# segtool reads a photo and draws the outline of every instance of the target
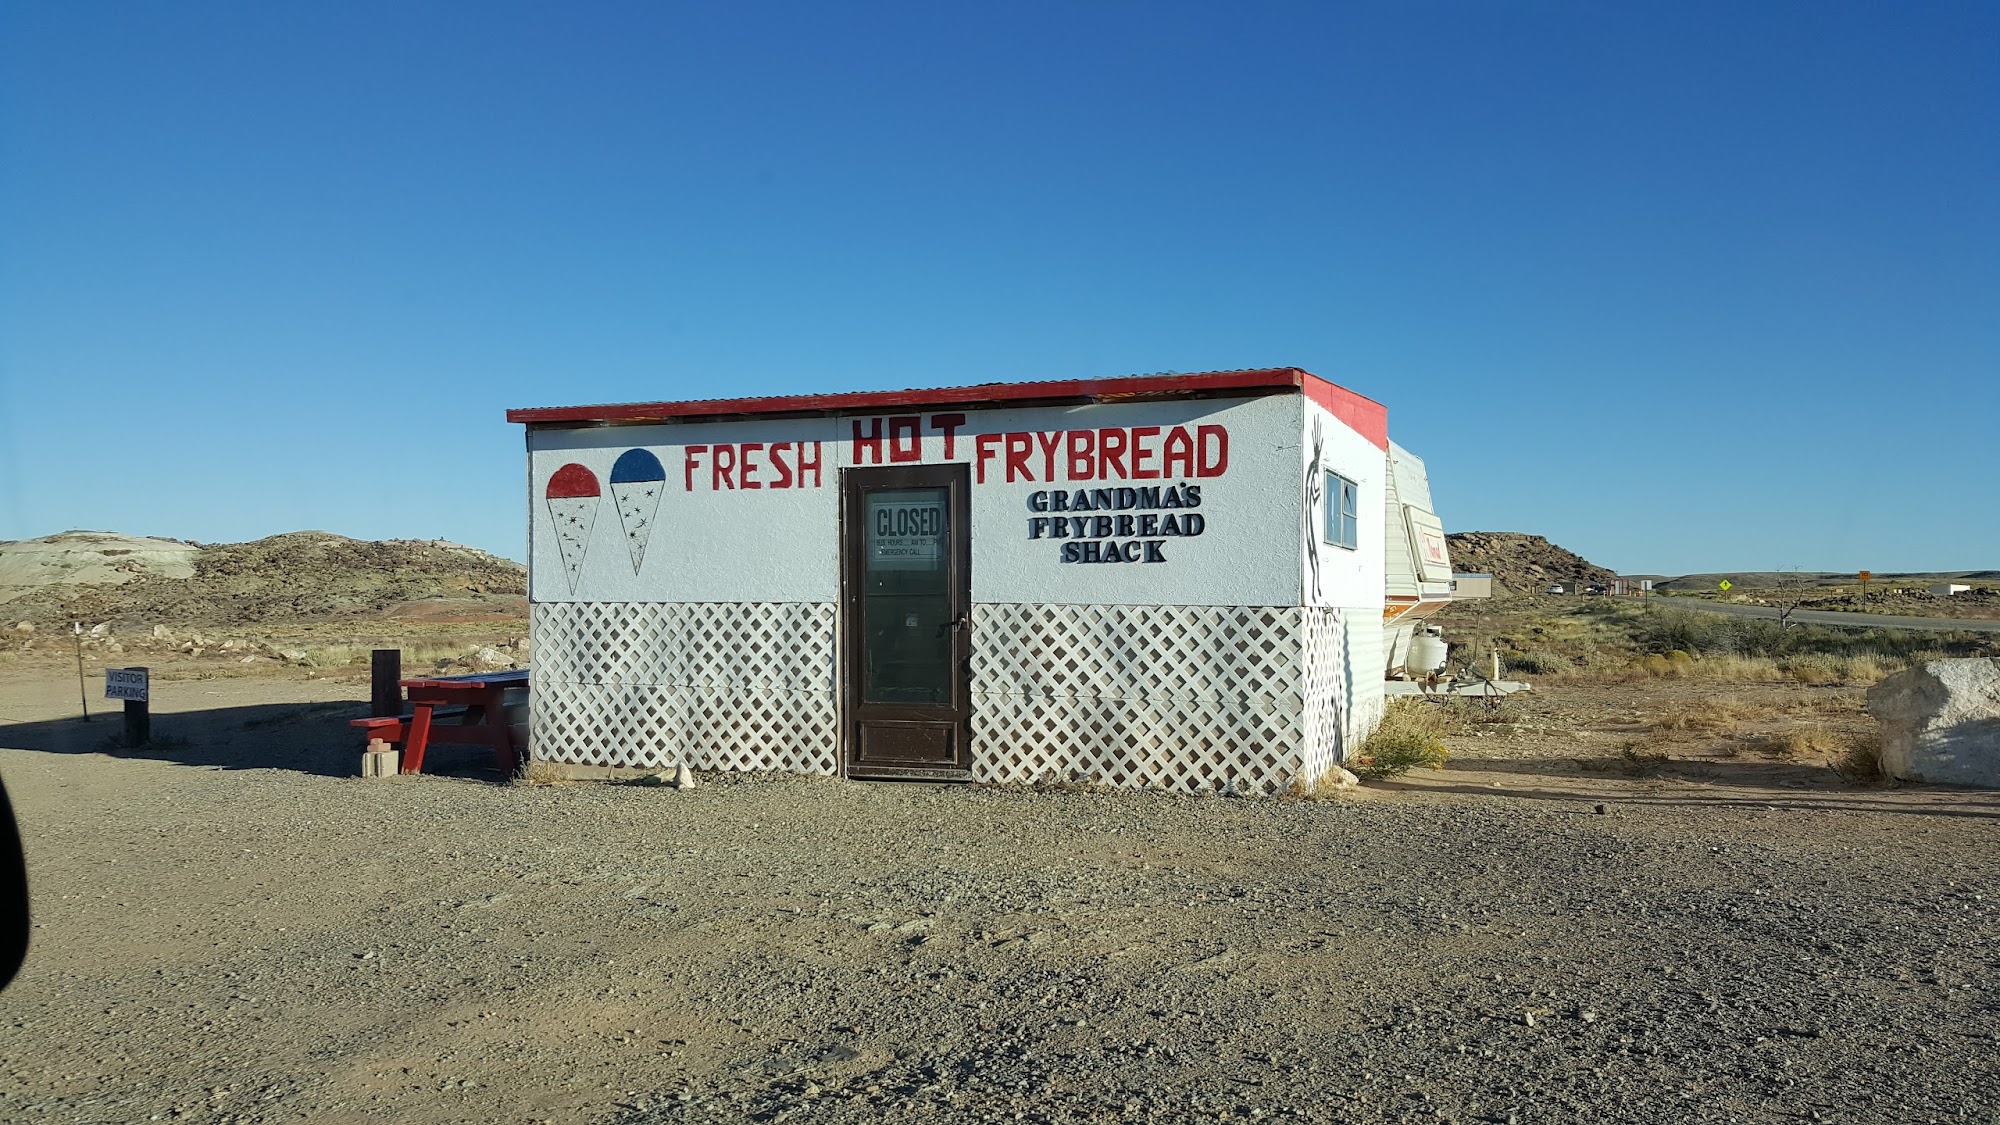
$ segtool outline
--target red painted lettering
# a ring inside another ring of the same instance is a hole
[[[1035,437],[1043,455],[1045,473],[1042,480],[1054,482],[1057,478],[1056,471],[1056,455],[1062,439],[1062,431],[1052,431],[1048,432],[1038,432]]]
[[[1196,472],[1197,476],[1206,477],[1219,476],[1226,472],[1228,465],[1228,436],[1226,428],[1218,425],[1197,426],[1198,442],[1200,457]]]
[[[1010,432],[1005,435],[1006,457],[1006,480],[1011,483],[1016,480],[1017,473],[1023,478],[1031,481],[1035,479],[1027,460],[1033,451],[1033,435],[1026,432]]]
[[[765,449],[764,443],[743,443],[740,447],[740,483],[742,488],[747,490],[762,489],[764,485],[755,478],[760,466],[754,459],[754,454]]]
[[[986,462],[996,455],[991,447],[1001,442],[1001,434],[983,433],[975,436],[975,476],[978,483],[986,483]]]
[[[734,489],[733,475],[736,459],[735,446],[726,444],[717,444],[712,449],[712,490]]]
[[[1157,436],[1162,428],[1155,426],[1142,426],[1131,429],[1131,475],[1133,479],[1158,479],[1161,475],[1159,471],[1145,467],[1146,463],[1156,456],[1156,451],[1146,444],[1147,439]]]
[[[955,459],[955,433],[966,421],[966,415],[961,413],[933,415],[930,419],[931,428],[943,431],[943,455],[946,460]]]
[[[698,466],[698,459],[700,454],[708,451],[708,445],[690,445],[685,447],[684,464],[686,490],[692,493],[694,476]]]
[[[1108,480],[1116,478],[1123,478],[1127,476],[1123,458],[1127,447],[1127,432],[1121,428],[1100,428],[1098,434],[1099,478]]]
[[[882,438],[882,418],[871,418],[869,436],[863,437],[861,420],[855,418],[852,422],[853,444],[852,462],[856,465],[864,464],[863,451],[870,453],[875,464],[883,463]]]
[[[1067,430],[1068,480],[1092,480],[1095,475],[1095,449],[1094,432],[1090,430]]]
[[[890,460],[894,462],[912,462],[921,460],[921,440],[918,433],[920,422],[920,416],[897,416],[889,419]]]
[[[1163,460],[1162,477],[1195,476],[1195,441],[1185,426],[1174,426],[1163,443]],[[1177,462],[1180,467],[1178,474],[1175,469]]]
[[[790,468],[783,456],[783,451],[788,450],[791,445],[788,441],[770,444],[769,453],[771,464],[778,475],[771,487],[775,489],[782,489],[791,487],[792,477]]]
[[[797,487],[805,487],[806,476],[810,473],[813,481],[812,487],[817,488],[822,487],[821,466],[821,442],[815,441],[810,444],[810,456],[807,455],[808,445],[803,442],[798,444],[798,456]]]

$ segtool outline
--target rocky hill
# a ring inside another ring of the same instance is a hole
[[[308,530],[243,543],[211,546],[94,532],[69,532],[32,541],[0,542],[0,619],[46,625],[74,621],[146,626],[164,623],[177,626],[296,621],[407,611],[415,604],[441,601],[462,604],[520,600],[527,590],[524,566],[472,548],[441,541],[364,541]]]
[[[1540,594],[1552,584],[1562,584],[1567,592],[1592,583],[1608,584],[1614,576],[1612,571],[1596,565],[1540,536],[1518,532],[1456,532],[1446,536],[1453,568],[1459,572],[1493,574],[1495,596]]]

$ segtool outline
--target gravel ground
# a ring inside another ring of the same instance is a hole
[[[243,692],[160,718],[164,744],[143,757],[104,756],[59,713],[60,679],[0,680],[7,702],[0,763],[29,845],[37,944],[0,1006],[0,1119],[11,1121],[565,1122],[1051,1120],[1992,1122],[2000,1112],[1996,796],[1945,791],[1731,792],[1725,802],[1656,779],[1490,789],[1517,774],[1450,770],[1356,800],[1298,802],[856,783],[786,777],[711,778],[691,792],[633,786],[507,787],[476,776],[352,778],[351,684],[215,682],[202,690]]]

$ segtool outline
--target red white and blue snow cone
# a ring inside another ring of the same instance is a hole
[[[639,573],[664,486],[664,471],[657,457],[646,449],[634,448],[626,451],[617,458],[610,475],[610,486],[626,538],[635,575]]]
[[[587,467],[576,463],[567,463],[554,473],[544,492],[571,593],[575,594],[601,495],[599,480]]]

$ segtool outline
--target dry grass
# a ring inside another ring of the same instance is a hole
[[[1864,652],[1850,655],[1820,654],[1780,657],[1748,656],[1736,654],[1713,654],[1697,657],[1677,650],[1662,654],[1645,654],[1606,678],[1627,682],[1651,679],[1725,683],[1797,683],[1809,685],[1870,685],[1902,670],[1914,660],[1927,659],[1924,654],[1905,659]]]
[[[1863,698],[1853,693],[1825,693],[1809,695],[1790,695],[1760,698],[1737,695],[1719,695],[1697,701],[1678,701],[1665,706],[1652,721],[1651,726],[1660,731],[1713,734],[1736,731],[1747,724],[1783,717],[1859,713],[1863,707]]]
[[[1886,781],[1881,755],[1881,739],[1878,731],[1848,734],[1846,746],[1829,757],[1828,764],[1846,780],[1854,784],[1879,784]]]
[[[1851,783],[1862,784],[1882,781],[1879,732],[1874,730],[1850,731],[1818,726],[1802,726],[1753,739],[1751,745],[1753,749],[1771,756],[1798,761],[1820,760]]]
[[[1365,779],[1382,779],[1397,776],[1417,766],[1442,767],[1449,755],[1442,738],[1454,727],[1454,715],[1444,707],[1421,699],[1399,698],[1390,701],[1380,725],[1361,747],[1353,772]]]
[[[565,785],[573,783],[556,764],[544,760],[530,758],[523,763],[516,775],[515,780],[528,785]]]

